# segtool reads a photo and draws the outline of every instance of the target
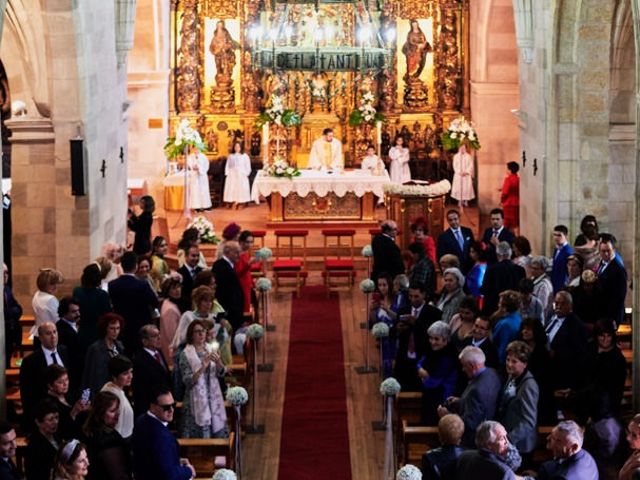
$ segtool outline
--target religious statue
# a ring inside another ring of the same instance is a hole
[[[257,157],[260,155],[261,147],[261,137],[260,132],[256,131],[252,134],[250,144],[250,155],[253,157]]]
[[[218,20],[216,27],[209,49],[215,59],[216,71],[216,82],[219,86],[231,84],[231,78],[236,61],[235,51],[239,49],[240,45],[231,36],[225,25],[224,20]]]
[[[309,169],[324,170],[331,170],[343,167],[342,143],[338,139],[334,138],[334,131],[330,128],[325,128],[321,137],[315,140],[312,145],[308,163]]]
[[[431,152],[436,150],[436,135],[431,125],[426,125],[424,132],[424,142],[427,152]]]
[[[208,151],[214,154],[218,154],[218,136],[215,132],[214,128],[211,127],[205,131],[205,140],[207,147]]]
[[[401,49],[406,58],[407,69],[406,67],[405,81],[411,78],[419,78],[425,66],[427,54],[432,51],[432,48],[416,19],[411,19],[411,29],[407,36],[406,42]]]
[[[245,110],[250,113],[257,113],[260,109],[261,92],[260,87],[259,76],[252,67],[251,56],[251,52],[245,52],[243,58],[243,72],[241,85],[245,107]]]
[[[391,146],[391,136],[389,132],[389,130],[386,124],[384,124],[383,129],[381,136],[381,153],[383,156],[387,156],[390,148]]]

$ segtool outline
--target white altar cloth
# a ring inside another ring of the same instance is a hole
[[[385,186],[391,183],[387,172],[379,176],[373,175],[368,171],[357,169],[344,171],[337,173],[331,173],[313,170],[301,170],[301,175],[291,179],[268,176],[263,170],[259,171],[252,186],[251,199],[258,204],[260,195],[266,197],[275,192],[286,198],[290,193],[295,193],[301,197],[305,197],[312,191],[320,197],[324,197],[331,192],[335,193],[338,197],[342,197],[348,192],[352,192],[358,197],[364,196],[368,191],[381,198],[385,195]]]

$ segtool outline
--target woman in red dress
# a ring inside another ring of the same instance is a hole
[[[241,232],[238,240],[241,248],[241,253],[238,261],[235,265],[235,270],[243,290],[244,300],[244,304],[243,311],[246,317],[251,312],[252,298],[254,283],[251,271],[253,265],[261,263],[255,257],[251,258],[251,251],[254,242],[254,238],[251,231],[246,230]]]
[[[504,213],[504,227],[513,230],[519,229],[519,175],[518,177],[519,165],[515,162],[510,162],[506,165],[510,173],[505,176],[501,192],[501,202]]]
[[[426,255],[436,264],[436,252],[435,243],[432,237],[428,235],[428,225],[426,219],[423,217],[417,217],[411,225],[411,230],[414,235],[414,241],[417,242],[423,243],[425,250]]]

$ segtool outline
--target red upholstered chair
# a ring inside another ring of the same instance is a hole
[[[323,229],[322,234],[324,238],[324,268],[323,275],[328,296],[331,291],[337,291],[341,289],[350,290],[355,278],[354,255],[354,243],[355,229]],[[329,250],[335,248],[335,255],[329,255]],[[330,243],[335,238],[336,244]]]
[[[293,287],[296,294],[299,298],[300,292],[300,288],[306,281],[308,274],[305,270],[308,229],[279,229],[274,231],[276,238],[276,249],[274,254],[275,258],[272,266],[274,274],[275,286],[276,294],[280,287]],[[302,259],[293,257],[298,255],[302,254]]]
[[[252,234],[254,238],[254,249],[256,250],[265,246],[265,238],[267,233],[266,230],[253,230]],[[255,278],[266,276],[266,261],[264,261],[259,264],[255,264],[251,266],[251,275]]]

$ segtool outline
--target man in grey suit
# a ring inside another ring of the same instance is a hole
[[[475,441],[478,449],[464,452],[460,455],[457,463],[456,478],[460,480],[475,478],[485,480],[516,480],[516,476],[505,460],[509,446],[506,429],[499,423],[494,421],[484,421],[478,428],[475,434]]]
[[[561,479],[566,480],[598,480],[599,475],[597,466],[593,458],[587,451],[582,449],[583,439],[583,432],[579,425],[573,421],[562,421],[552,431],[547,440],[547,448],[552,452],[554,459],[543,463],[538,473],[537,480]]]
[[[467,346],[462,351],[459,356],[463,371],[469,378],[469,382],[460,398],[450,397],[443,406],[438,406],[438,413],[440,417],[450,413],[458,413],[465,423],[465,431],[462,442],[463,446],[474,447],[474,437],[477,427],[484,421],[493,419],[496,412],[498,394],[501,388],[501,382],[498,375],[494,369],[485,366],[485,354],[479,347]]]

